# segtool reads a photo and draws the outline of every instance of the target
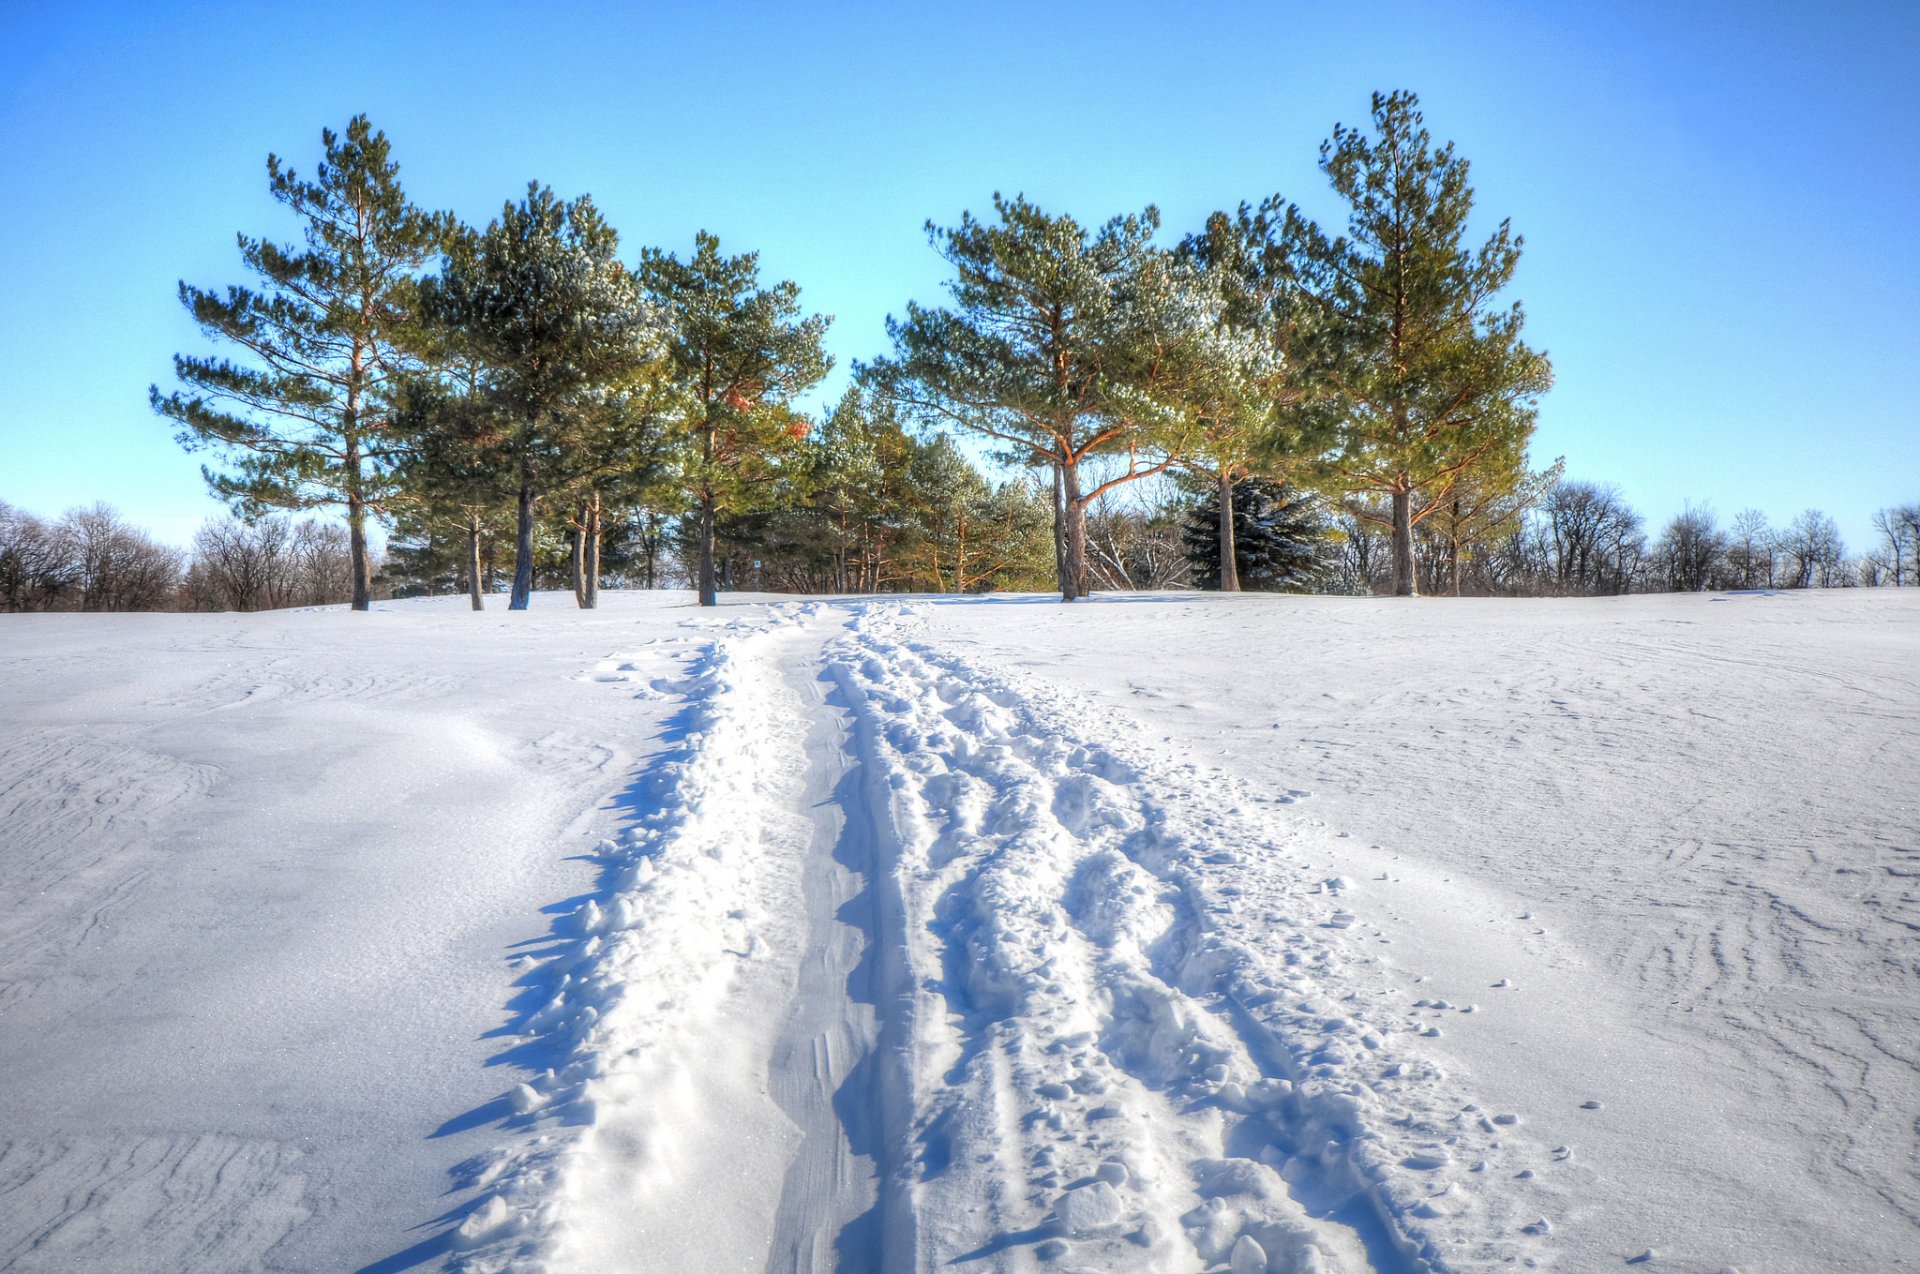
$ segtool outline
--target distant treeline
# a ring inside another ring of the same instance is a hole
[[[1523,309],[1503,299],[1523,243],[1505,222],[1474,243],[1467,161],[1428,135],[1412,93],[1375,94],[1368,127],[1335,126],[1319,165],[1348,212],[1344,227],[1326,232],[1279,195],[1216,214],[1168,247],[1155,208],[1091,225],[995,193],[991,215],[925,230],[951,271],[944,306],[909,304],[887,324],[888,353],[855,365],[854,385],[818,419],[797,405],[833,365],[821,344],[829,318],[806,313],[794,282],[762,282],[756,253],[729,255],[704,231],[685,258],[651,247],[623,259],[617,234],[587,196],[564,201],[536,182],[481,229],[409,202],[386,140],[363,116],[322,135],[323,155],[309,180],[269,156],[268,187],[302,229],[294,244],[240,236],[250,287],[179,287],[179,297],[218,352],[175,357],[176,388],[150,394],[236,518],[204,528],[188,555],[172,554],[96,507],[47,524],[10,511],[0,549],[0,599],[9,609],[248,608],[465,590],[475,608],[498,586],[521,608],[535,587],[566,587],[588,608],[601,587],[693,586],[706,605],[722,590],[963,592],[1054,587],[1069,601],[1100,588],[1212,587],[1400,593],[1589,594],[1647,589],[1901,583],[1920,574],[1911,508],[1881,513],[1886,545],[1850,560],[1830,520],[1812,511],[1780,529],[1747,512],[1725,527],[1693,508],[1654,534],[1615,492],[1531,467],[1527,447],[1552,367],[1521,339]],[[388,527],[385,563],[372,554],[372,521]]]
[[[1560,480],[1483,536],[1456,541],[1445,518],[1422,520],[1415,555],[1421,591],[1477,596],[1586,596],[1642,592],[1920,585],[1920,503],[1879,510],[1873,518],[1880,542],[1857,555],[1848,553],[1831,518],[1813,509],[1776,528],[1757,510],[1742,511],[1725,527],[1706,509],[1689,508],[1652,536],[1616,489]],[[346,603],[354,596],[347,530],[337,522],[272,516],[209,520],[186,553],[157,543],[104,504],[75,510],[48,522],[0,502],[0,611],[242,611]],[[843,507],[827,500],[721,524],[717,561],[722,587],[794,593],[947,592],[1046,588],[1055,568],[1045,493],[1032,483],[991,487],[949,449],[933,443],[937,462],[974,477],[955,481],[953,502],[882,522],[843,518]],[[1235,490],[1236,562],[1243,590],[1370,595],[1391,588],[1388,536],[1319,495],[1254,479]],[[1094,503],[1086,522],[1090,575],[1100,590],[1218,588],[1220,557],[1216,498],[1173,491],[1145,500],[1112,495]],[[682,522],[637,512],[605,526],[602,583],[613,588],[686,588],[698,575],[698,550]],[[424,537],[392,543],[372,582],[377,598],[465,593],[464,543]],[[562,530],[544,525],[535,541],[535,588],[566,589],[572,580],[572,544]],[[508,583],[512,537],[501,529],[482,538],[482,589],[496,592]]]

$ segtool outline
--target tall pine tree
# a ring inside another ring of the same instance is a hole
[[[686,407],[681,423],[683,483],[697,522],[697,586],[700,606],[717,605],[715,554],[717,521],[721,514],[751,512],[759,494],[771,489],[777,462],[784,456],[797,457],[809,425],[791,409],[792,399],[822,379],[833,365],[821,344],[830,317],[801,315],[798,286],[790,281],[759,287],[757,252],[725,257],[715,236],[700,231],[692,257],[684,263],[668,252],[644,250],[638,272],[647,296],[669,323],[669,359]]]
[[[1448,144],[1434,150],[1413,93],[1373,96],[1373,134],[1339,125],[1321,151],[1321,167],[1350,208],[1346,235],[1330,239],[1289,212],[1283,220],[1296,281],[1311,307],[1294,347],[1338,437],[1328,461],[1329,480],[1358,497],[1384,499],[1384,513],[1363,502],[1354,511],[1391,528],[1393,592],[1415,594],[1414,523],[1448,506],[1451,491],[1470,473],[1518,475],[1535,419],[1535,398],[1552,384],[1548,359],[1522,342],[1523,307],[1496,308],[1496,299],[1515,274],[1523,242],[1505,221],[1475,250],[1466,238],[1473,201],[1467,162]]]
[[[514,421],[505,445],[512,469],[516,506],[515,567],[509,609],[527,609],[533,585],[535,509],[548,486],[564,482],[595,394],[630,379],[658,353],[658,335],[652,313],[642,304],[632,276],[617,259],[617,236],[586,195],[565,203],[535,181],[522,201],[508,204],[483,233],[465,236],[450,252],[446,270],[422,284],[427,316],[485,364],[485,391],[495,410]]]
[[[1056,484],[1058,575],[1063,602],[1088,594],[1086,514],[1089,505],[1112,488],[1165,471],[1179,454],[1190,419],[1177,399],[1193,382],[1191,349],[1211,335],[1168,254],[1150,242],[1159,222],[1157,210],[1114,219],[1090,234],[1070,216],[1051,216],[1025,199],[994,195],[994,224],[964,214],[955,229],[927,223],[928,236],[958,276],[948,284],[953,308],[929,309],[910,302],[905,320],[888,319],[895,354],[862,369],[866,382],[889,401],[938,425],[957,425],[1000,445],[1005,460],[1051,471]],[[1115,462],[1089,486],[1083,468],[1104,458]]]
[[[270,509],[342,508],[349,528],[353,609],[367,610],[371,591],[366,522],[390,493],[394,380],[405,369],[405,335],[415,321],[415,273],[439,251],[450,222],[410,206],[401,189],[386,138],[362,114],[350,120],[344,136],[323,129],[324,157],[310,182],[270,154],[267,163],[270,193],[305,222],[303,247],[238,235],[242,262],[262,281],[259,290],[231,286],[222,294],[180,283],[179,298],[205,332],[239,348],[239,358],[175,356],[175,373],[186,388],[169,394],[150,388],[153,408],[182,426],[176,436],[186,448],[218,447],[230,465],[225,471],[202,467],[213,492],[250,518]]]

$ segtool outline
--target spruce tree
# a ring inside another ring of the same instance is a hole
[[[1310,592],[1322,587],[1328,575],[1331,551],[1324,511],[1316,497],[1296,486],[1252,477],[1232,487],[1231,515],[1233,530],[1231,542],[1238,583],[1232,590],[1223,586],[1220,492],[1216,488],[1196,502],[1185,522],[1184,537],[1194,583],[1198,588],[1223,591]]]
[[[930,239],[958,276],[948,284],[953,308],[929,309],[910,302],[905,320],[888,319],[895,354],[861,369],[866,382],[890,402],[937,425],[956,425],[998,444],[1002,459],[1049,471],[1054,477],[1059,585],[1064,602],[1088,594],[1086,510],[1109,489],[1166,471],[1182,449],[1190,419],[1177,397],[1193,384],[1193,348],[1210,337],[1203,310],[1196,310],[1170,255],[1150,242],[1159,222],[1157,210],[1113,219],[1091,234],[1069,216],[1051,216],[1023,198],[994,195],[995,224],[964,214],[957,228],[926,227]],[[1082,466],[1109,456],[1120,462],[1089,489]]]
[[[617,236],[586,195],[565,203],[534,181],[522,202],[508,204],[483,233],[464,236],[452,249],[444,272],[423,282],[423,309],[431,320],[485,365],[485,392],[496,411],[513,421],[504,446],[512,470],[516,512],[515,567],[509,609],[527,609],[533,587],[536,507],[547,488],[563,482],[594,394],[631,378],[656,355],[659,334],[630,274],[616,257]]]
[[[401,189],[387,139],[362,114],[350,120],[344,136],[322,130],[324,157],[310,182],[270,154],[267,163],[270,193],[304,221],[304,245],[284,246],[242,234],[237,237],[242,261],[261,280],[260,288],[230,287],[222,294],[179,283],[179,298],[204,331],[238,348],[238,359],[176,355],[175,374],[187,388],[165,395],[154,385],[149,398],[156,411],[181,425],[177,438],[187,449],[218,448],[229,468],[202,467],[211,490],[247,518],[271,509],[342,508],[347,521],[352,565],[351,605],[365,611],[371,594],[366,518],[385,509],[392,460],[393,386],[406,365],[405,338],[415,321],[415,273],[439,251],[449,222],[410,206]]]
[[[1524,315],[1519,303],[1497,310],[1494,300],[1515,274],[1523,242],[1505,221],[1475,250],[1466,239],[1473,198],[1467,163],[1449,144],[1434,150],[1413,93],[1373,96],[1373,134],[1339,125],[1322,148],[1320,166],[1350,208],[1346,235],[1330,239],[1291,213],[1285,217],[1295,281],[1311,304],[1294,349],[1338,438],[1327,463],[1327,479],[1359,497],[1385,500],[1383,513],[1362,502],[1354,511],[1392,528],[1393,592],[1415,594],[1413,524],[1447,506],[1450,493],[1468,472],[1518,474],[1535,419],[1535,398],[1552,385],[1549,361],[1520,340]]]
[[[716,532],[721,514],[752,512],[772,486],[780,459],[796,459],[810,427],[792,408],[792,399],[823,379],[833,364],[821,345],[830,317],[801,315],[798,286],[790,281],[759,287],[757,252],[723,257],[717,237],[701,231],[688,262],[654,249],[643,251],[637,272],[646,295],[668,322],[670,372],[685,405],[679,421],[681,479],[696,520],[699,605],[717,605]]]

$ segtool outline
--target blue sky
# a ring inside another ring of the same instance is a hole
[[[729,4],[153,4],[9,0],[0,6],[0,169],[12,179],[0,209],[0,499],[45,515],[99,498],[179,543],[217,506],[145,397],[177,351],[209,349],[175,301],[175,282],[242,283],[235,232],[293,238],[295,227],[265,193],[264,158],[271,151],[310,171],[323,127],[365,110],[389,136],[413,198],[482,223],[532,178],[596,198],[628,245],[686,250],[700,227],[800,283],[809,306],[836,316],[829,343],[841,367],[885,350],[884,318],[911,298],[937,300],[943,272],[920,227],[1014,191],[1089,221],[1156,203],[1173,238],[1217,208],[1281,190],[1320,218],[1338,218],[1315,159],[1334,122],[1363,123],[1372,89],[1415,89],[1432,131],[1470,159],[1484,227],[1509,216],[1528,244],[1513,293],[1527,304],[1531,341],[1552,353],[1559,384],[1543,401],[1535,460],[1566,456],[1569,476],[1618,484],[1655,529],[1687,501],[1787,518],[1810,505],[1832,513],[1858,550],[1874,508],[1920,498],[1920,416],[1908,391],[1920,358],[1920,73],[1920,5],[1909,3],[1424,3],[817,5]]]

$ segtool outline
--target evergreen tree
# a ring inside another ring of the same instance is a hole
[[[665,360],[656,360],[638,368],[620,384],[600,392],[576,409],[571,445],[561,459],[570,554],[570,578],[579,607],[595,609],[602,572],[603,541],[609,517],[627,532],[648,513],[678,508],[679,500],[671,479],[672,424],[681,402],[666,374]]]
[[[413,581],[436,593],[443,577],[464,579],[473,611],[484,609],[485,566],[490,547],[511,533],[502,515],[513,507],[512,464],[507,449],[514,422],[500,413],[484,391],[485,366],[475,357],[435,340],[427,357],[430,370],[410,379],[402,393],[397,427],[404,442],[395,470],[394,533],[389,542],[387,573],[391,579]]]
[[[946,436],[939,436],[927,441],[916,441],[909,467],[905,527],[898,553],[912,588],[935,592],[963,594],[1029,586],[1045,577],[1052,560],[1049,508],[1025,481],[1005,481],[996,485],[984,478]]]
[[[1418,524],[1434,551],[1433,592],[1443,585],[1455,596],[1461,596],[1466,567],[1482,555],[1484,547],[1518,531],[1528,512],[1541,506],[1563,479],[1564,459],[1558,459],[1544,471],[1532,472],[1525,467],[1525,455],[1503,450],[1490,456],[1487,465],[1470,467],[1445,495],[1440,508],[1428,511]]]
[[[1215,539],[1228,548],[1217,556],[1223,567],[1217,587],[1222,591],[1239,590],[1234,543],[1233,492],[1239,483],[1258,476],[1274,481],[1306,466],[1327,443],[1324,419],[1302,409],[1308,395],[1289,349],[1300,325],[1300,298],[1284,248],[1293,239],[1298,213],[1269,205],[1256,210],[1243,204],[1235,216],[1215,212],[1203,232],[1182,242],[1180,255],[1200,270],[1195,286],[1214,306],[1219,336],[1189,398],[1195,429],[1179,463],[1188,473],[1207,479],[1217,490],[1212,504],[1222,515]]]
[[[1232,547],[1237,560],[1238,589],[1222,589],[1222,540],[1218,488],[1195,503],[1185,525],[1185,539],[1194,583],[1199,588],[1226,591],[1315,592],[1327,581],[1333,549],[1324,512],[1317,498],[1298,487],[1255,478],[1242,481],[1232,488]]]
[[[771,488],[780,459],[795,457],[808,435],[808,423],[791,409],[792,399],[822,379],[833,365],[821,344],[829,317],[801,317],[798,286],[788,280],[760,289],[757,253],[722,257],[716,237],[703,231],[696,236],[695,252],[685,264],[667,252],[644,250],[638,272],[647,297],[662,311],[669,325],[668,358],[685,407],[681,420],[680,476],[695,517],[698,548],[697,587],[701,606],[717,605],[715,538],[719,515],[752,511]]]
[[[504,445],[512,467],[517,515],[514,574],[509,609],[527,609],[534,582],[536,506],[549,485],[564,483],[594,394],[636,376],[657,353],[658,338],[651,312],[642,304],[633,278],[616,258],[617,236],[586,195],[565,203],[535,181],[519,204],[509,203],[483,233],[465,236],[451,249],[445,271],[423,284],[425,312],[449,337],[484,362],[484,390],[494,409],[514,422]]]
[[[202,472],[214,493],[250,518],[270,509],[344,508],[349,533],[354,610],[369,608],[371,571],[365,521],[389,496],[393,380],[404,369],[403,340],[415,317],[414,273],[439,251],[449,222],[411,207],[402,193],[386,139],[361,115],[350,120],[344,137],[323,129],[324,156],[313,181],[305,181],[271,154],[267,162],[270,193],[304,221],[304,246],[286,247],[240,234],[241,261],[263,281],[260,290],[232,286],[221,295],[180,283],[179,298],[205,332],[239,347],[241,358],[175,356],[175,374],[187,389],[163,395],[156,385],[149,392],[154,409],[181,425],[177,438],[187,449],[220,448],[231,467],[222,473],[205,466]]]
[[[1000,444],[1004,460],[1049,471],[1054,477],[1060,592],[1066,602],[1087,593],[1086,511],[1091,502],[1122,484],[1165,471],[1181,451],[1190,421],[1177,396],[1193,384],[1194,350],[1213,337],[1211,327],[1167,253],[1150,243],[1159,222],[1157,210],[1111,220],[1091,235],[1069,216],[1052,217],[1024,199],[993,196],[997,224],[986,224],[965,213],[956,229],[926,225],[930,240],[958,274],[949,285],[953,309],[927,309],[910,302],[906,319],[887,321],[896,353],[861,369],[866,382],[889,401],[938,425],[957,425]],[[1082,466],[1109,456],[1121,462],[1088,489]]]
[[[1338,437],[1327,475],[1349,492],[1386,501],[1382,514],[1361,503],[1354,511],[1391,527],[1394,593],[1415,594],[1414,523],[1446,507],[1451,492],[1469,471],[1518,474],[1535,418],[1534,399],[1552,384],[1548,360],[1521,342],[1522,307],[1495,310],[1494,299],[1513,277],[1523,244],[1504,220],[1476,252],[1465,241],[1473,199],[1466,162],[1449,145],[1433,150],[1413,93],[1373,95],[1374,136],[1339,125],[1321,151],[1321,167],[1350,209],[1346,236],[1330,239],[1292,214],[1286,218],[1296,282],[1312,306],[1294,347]]]

